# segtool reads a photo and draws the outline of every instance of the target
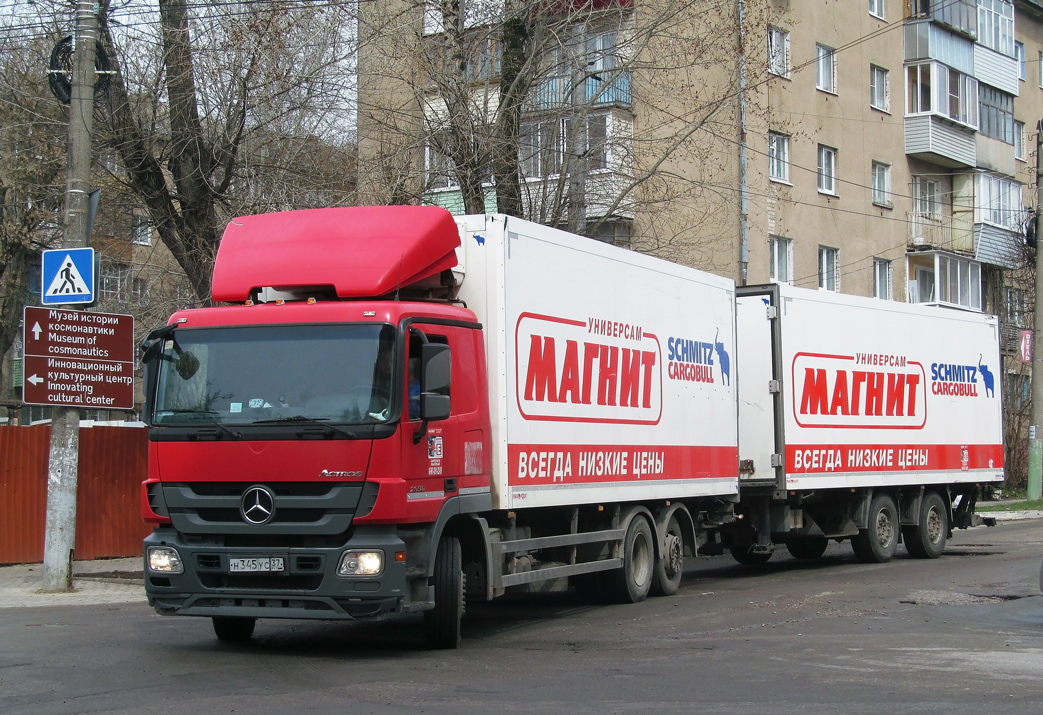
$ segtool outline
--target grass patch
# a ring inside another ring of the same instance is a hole
[[[1002,504],[984,504],[980,502],[975,507],[976,511],[981,512],[1036,510],[1043,509],[1043,499],[1039,500],[1025,501],[1019,501]]]

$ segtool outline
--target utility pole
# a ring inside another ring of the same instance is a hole
[[[1043,248],[1039,241],[1041,225],[1040,214],[1043,210],[1043,166],[1041,166],[1041,153],[1043,153],[1043,120],[1037,123],[1036,148],[1036,165],[1037,209],[1035,217],[1037,242],[1036,250],[1033,351],[1031,366],[1031,382],[1032,396],[1027,487],[1027,499],[1032,500],[1039,500],[1043,491]]]
[[[77,0],[76,7],[69,127],[67,182],[62,248],[84,248],[88,243],[89,181],[93,127],[93,109],[98,21],[95,0]],[[45,591],[63,591],[71,589],[71,565],[75,541],[79,422],[79,409],[75,407],[52,407],[52,414],[49,462],[45,543],[43,569]]]

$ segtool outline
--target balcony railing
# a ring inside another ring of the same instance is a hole
[[[953,241],[953,229],[951,217],[946,217],[926,215],[918,212],[912,212],[907,214],[910,232],[909,237],[910,244],[914,246],[950,246]]]
[[[585,83],[585,90],[582,103],[592,107],[617,106],[629,107],[631,103],[631,72],[619,71],[610,74],[608,81],[595,77],[588,77]],[[537,84],[530,97],[527,107],[530,111],[548,111],[560,109],[573,103],[571,78],[567,76],[552,76]]]

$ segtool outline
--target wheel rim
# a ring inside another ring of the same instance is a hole
[[[886,509],[881,509],[877,516],[876,527],[878,542],[882,548],[889,548],[895,537],[895,532],[894,523],[890,512]]]
[[[932,507],[926,516],[925,533],[930,544],[936,545],[941,542],[943,529],[942,524],[943,522],[941,514],[937,507]]]
[[[632,574],[634,583],[639,587],[643,586],[650,581],[652,570],[652,565],[651,552],[646,534],[640,533],[634,542],[631,556]]]
[[[683,566],[682,543],[680,537],[674,533],[669,533],[666,538],[664,546],[665,554],[664,564],[667,575],[672,577],[682,570]]]

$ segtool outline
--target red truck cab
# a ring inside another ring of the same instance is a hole
[[[229,224],[216,259],[212,297],[226,306],[180,311],[142,343],[146,375],[146,419],[150,427],[149,474],[142,491],[142,516],[157,527],[145,542],[146,593],[159,613],[212,617],[219,638],[248,639],[257,617],[346,619],[414,611],[427,612],[428,636],[434,645],[453,646],[458,638],[463,579],[439,579],[437,569],[460,568],[459,543],[444,540],[455,531],[481,528],[475,515],[490,508],[490,428],[483,335],[474,313],[451,299],[459,233],[449,212],[433,207],[324,209],[238,218]],[[459,590],[460,594],[436,594],[439,587]]]

